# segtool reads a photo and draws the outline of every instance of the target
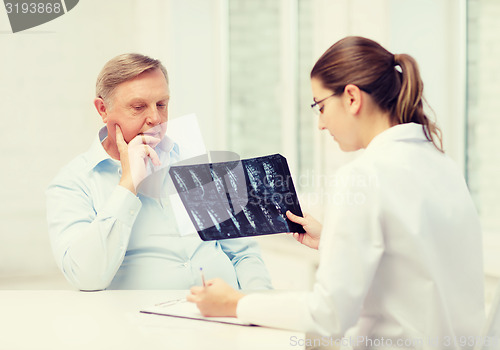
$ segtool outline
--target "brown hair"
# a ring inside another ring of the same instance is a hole
[[[425,114],[423,108],[423,84],[416,61],[408,54],[398,54],[394,55],[385,49],[379,44],[367,38],[352,36],[342,39],[333,45],[318,59],[311,72],[311,78],[319,79],[323,83],[324,87],[336,94],[342,94],[346,85],[353,84],[369,94],[381,109],[390,112],[393,124],[416,123],[421,124],[426,138],[434,144],[437,149],[443,152],[441,130]]]
[[[144,72],[160,69],[164,75],[168,85],[168,75],[166,70],[160,61],[141,54],[133,53],[128,53],[117,56],[107,62],[101,71],[97,79],[96,86],[96,97],[102,98],[104,101],[109,103],[114,91],[119,84],[132,79]]]

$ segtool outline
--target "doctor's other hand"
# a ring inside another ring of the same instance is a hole
[[[116,141],[118,150],[120,154],[120,160],[122,167],[122,175],[119,184],[137,195],[137,188],[147,175],[148,158],[156,166],[162,165],[157,154],[154,149],[161,140],[158,138],[150,135],[140,134],[136,136],[127,144],[124,138],[120,127],[116,124]]]
[[[321,233],[322,228],[322,224],[310,215],[306,213],[303,218],[294,214],[287,210],[286,214],[289,220],[298,224],[302,225],[306,233],[291,233],[296,240],[302,244],[314,249],[318,249]]]
[[[208,280],[205,287],[201,286],[195,286],[190,289],[191,294],[186,297],[187,301],[195,303],[203,316],[222,317],[236,317],[236,312],[238,301],[245,295],[235,290],[220,278],[217,278],[212,280]]]

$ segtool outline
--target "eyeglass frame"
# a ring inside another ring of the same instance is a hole
[[[336,95],[334,92],[333,94],[318,101],[314,101],[314,103],[310,105],[314,113],[318,116],[322,114],[324,109],[324,105],[320,107],[319,108],[319,104]]]
[[[333,94],[327,97],[326,97],[319,101],[314,101],[314,103],[310,105],[314,113],[318,116],[322,114],[323,114],[324,106],[320,107],[318,107],[319,104],[336,95],[338,94],[334,93]],[[369,94],[372,92],[368,89],[359,87],[359,89]]]

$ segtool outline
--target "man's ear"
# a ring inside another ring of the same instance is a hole
[[[361,91],[358,86],[357,86],[353,84],[347,84],[344,90],[345,102],[347,103],[347,107],[351,114],[356,115],[358,114],[361,109],[362,101],[362,96]]]
[[[103,121],[103,123],[107,123],[107,109],[105,104],[102,98],[98,97],[97,96],[94,100],[94,104],[96,109],[100,115]]]

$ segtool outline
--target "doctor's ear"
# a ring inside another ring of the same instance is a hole
[[[358,114],[361,108],[362,100],[362,95],[361,91],[358,86],[357,86],[353,84],[349,84],[345,86],[344,92],[345,102],[347,103],[347,107],[350,112],[354,115]]]
[[[96,97],[94,100],[94,105],[96,109],[101,117],[104,123],[108,122],[107,121],[107,108],[105,103],[103,99],[99,97]]]

